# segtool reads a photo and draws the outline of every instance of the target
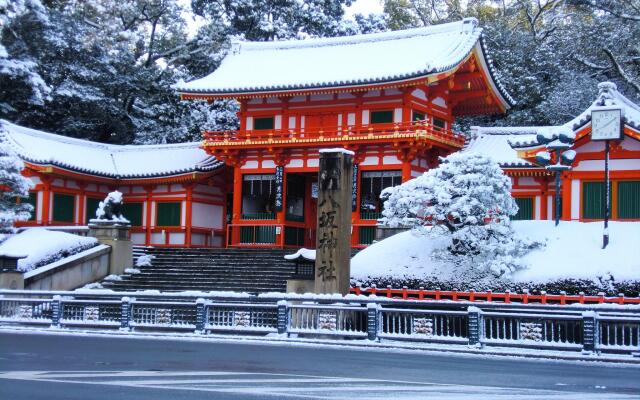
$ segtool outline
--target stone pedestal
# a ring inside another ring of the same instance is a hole
[[[18,260],[27,256],[0,255],[0,289],[5,289],[20,290],[24,289],[24,280],[23,273],[17,269]]]
[[[344,295],[348,294],[350,283],[351,225],[353,176],[353,153],[340,149],[331,149],[329,150],[321,150],[320,155],[318,182],[319,189],[317,211],[318,216],[316,246],[315,278],[314,293],[339,293]]]
[[[130,237],[130,226],[117,223],[113,223],[109,221],[103,222],[97,222],[94,220],[89,225],[89,235],[97,238],[101,244],[109,245],[112,250],[110,255],[109,268],[109,274],[122,275],[125,269],[133,266],[133,260],[132,243]]]

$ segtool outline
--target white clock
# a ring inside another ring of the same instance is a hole
[[[622,118],[622,110],[619,108],[609,108],[607,109],[596,109],[592,110],[591,131],[592,140],[620,140],[622,136],[621,122]]]

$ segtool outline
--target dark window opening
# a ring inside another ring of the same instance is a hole
[[[29,217],[28,221],[36,221],[37,213],[37,203],[38,193],[36,192],[29,192],[29,194],[28,198],[21,200],[24,202],[30,204],[33,208],[31,212],[30,219]]]
[[[361,175],[360,186],[361,199],[360,204],[360,214],[362,219],[378,219],[382,210],[383,203],[379,197],[383,189],[401,184],[402,175],[400,170],[394,170],[392,171],[363,171]]]
[[[305,180],[303,176],[291,174],[287,174],[286,201],[286,212],[285,216],[287,220],[302,222],[304,221],[304,209],[305,187]]]
[[[275,200],[275,174],[248,174],[243,176],[242,193],[242,219],[258,220],[261,219],[275,219],[275,210],[274,206]]]
[[[442,130],[446,129],[446,121],[442,119],[434,117],[433,120],[433,125],[434,127]]]
[[[370,120],[372,124],[391,123],[395,122],[393,120],[394,114],[393,110],[386,110],[382,111],[371,111],[371,116]]]
[[[126,201],[123,205],[123,214],[125,218],[129,220],[132,226],[143,226],[143,203],[141,202],[126,203]]]
[[[412,121],[420,121],[425,120],[425,116],[426,117],[424,113],[416,111],[413,111],[412,117]]]
[[[181,226],[181,202],[161,202],[157,204],[157,221],[156,226]]]
[[[71,195],[55,193],[53,197],[53,221],[58,222],[65,222],[72,223],[74,222],[75,208],[75,196]]]
[[[270,130],[274,129],[274,117],[261,117],[257,118],[254,118],[254,125],[253,123],[254,130]]]
[[[86,223],[88,223],[90,219],[95,219],[96,217],[96,211],[101,201],[101,199],[95,198],[89,198],[89,196],[86,200],[85,219]]]

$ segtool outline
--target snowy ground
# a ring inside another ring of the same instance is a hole
[[[597,280],[610,275],[616,280],[640,280],[640,222],[610,222],[610,244],[605,250],[601,250],[603,222],[591,223],[571,222],[561,221],[559,227],[555,227],[552,221],[514,221],[514,228],[520,235],[547,243],[542,249],[532,251],[522,258],[529,268],[514,273],[509,279],[514,281],[541,282],[568,278]],[[436,277],[441,280],[474,279],[474,273],[432,260],[431,255],[435,249],[447,247],[447,239],[432,239],[409,232],[404,232],[375,244],[357,254],[352,260],[351,266],[353,280],[363,281],[373,277],[422,278]]]
[[[0,244],[0,255],[21,256],[27,256],[18,261],[18,268],[25,273],[33,269],[87,249],[97,245],[97,239],[90,237],[85,237],[64,232],[54,231],[50,231],[44,228],[31,228],[12,236]]]

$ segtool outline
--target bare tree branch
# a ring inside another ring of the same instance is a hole
[[[636,91],[640,92],[640,85],[631,78],[624,70],[611,51],[607,48],[603,48],[604,53],[608,56],[619,75],[629,84],[634,87]]]

